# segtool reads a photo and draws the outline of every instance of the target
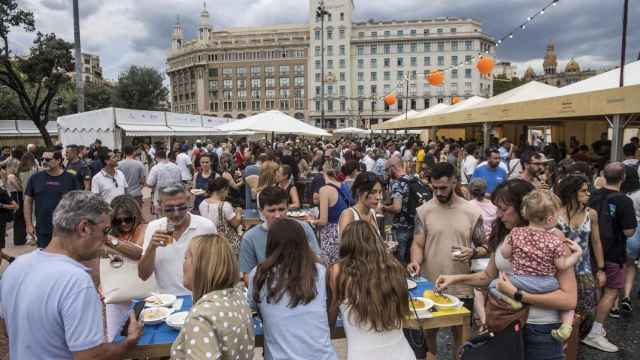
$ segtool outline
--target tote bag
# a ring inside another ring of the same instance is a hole
[[[524,360],[524,349],[523,328],[518,320],[497,333],[486,333],[472,338],[465,343],[460,350],[460,360],[484,360],[488,359],[495,360]]]
[[[105,303],[110,304],[125,303],[134,299],[141,299],[150,296],[152,292],[157,290],[157,283],[153,274],[145,281],[141,280],[138,275],[138,261],[132,260],[122,256],[123,261],[122,266],[114,266],[110,258],[100,258],[100,281]]]

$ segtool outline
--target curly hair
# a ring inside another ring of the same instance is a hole
[[[388,253],[385,246],[376,234],[372,226],[368,222],[360,220],[351,223],[346,227],[342,236],[339,253],[341,258],[337,263],[341,270],[336,281],[336,299],[338,303],[346,302],[350,309],[353,322],[377,332],[388,331],[400,328],[402,322],[410,313],[406,284],[406,270],[392,255]]]

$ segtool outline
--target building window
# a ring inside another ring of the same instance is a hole
[[[472,76],[472,70],[470,69],[465,69],[465,78],[471,78]]]
[[[370,89],[371,91],[371,96],[377,96],[377,86],[375,85],[371,85]]]
[[[340,81],[346,81],[346,76],[345,72],[340,72],[340,76],[339,77]]]
[[[344,21],[344,13],[340,13],[340,21]]]
[[[226,77],[232,77],[234,72],[234,69],[232,68],[224,68],[223,71],[223,76]]]
[[[397,53],[402,53],[404,52],[404,48],[403,44],[397,44]]]
[[[329,56],[333,56],[333,47],[332,45],[328,45],[327,48],[327,55]]]
[[[346,102],[343,100],[341,100],[340,103],[340,112],[345,112],[346,110]]]
[[[451,72],[451,78],[453,79],[457,79],[458,77],[458,69],[452,69]]]
[[[236,85],[237,83],[237,89],[245,89],[246,87],[246,80],[242,79],[238,79]]]
[[[472,41],[468,40],[466,41],[465,42],[465,50],[468,51],[472,50]]]
[[[272,66],[267,66],[264,68],[265,74],[265,75],[269,76],[273,76],[274,71],[274,67]]]
[[[425,35],[429,35],[430,32],[428,28],[426,29],[424,29],[423,34]]]
[[[271,78],[267,78],[266,81],[266,88],[269,89],[274,89],[275,87],[275,79]]]
[[[444,56],[438,56],[437,59],[437,65],[439,66],[443,66],[444,64]]]
[[[411,43],[410,47],[411,51],[411,53],[416,53],[417,51],[417,43]]]
[[[411,57],[410,59],[411,65],[412,67],[416,67],[417,65],[417,58],[415,57]]]
[[[315,49],[315,56],[321,56],[321,48],[320,46],[316,46]]]
[[[404,76],[404,72],[401,70],[399,71],[397,71],[397,80],[403,80]]]
[[[426,42],[422,45],[424,45],[424,52],[431,52],[431,44],[430,42]]]
[[[377,37],[377,32],[376,31],[372,31],[371,33],[371,37],[375,37],[373,38]]]
[[[442,34],[443,33],[443,29],[442,28],[438,28],[437,31],[438,34]]]
[[[260,98],[260,90],[258,89],[254,89],[252,90],[251,91],[251,98],[258,99]]]
[[[417,31],[415,29],[411,29],[410,31],[410,35],[412,36],[416,36],[417,35]]]
[[[390,58],[384,58],[383,62],[383,66],[385,67],[389,67],[390,65]]]
[[[289,110],[289,101],[287,100],[282,100],[282,98],[279,102],[280,108],[280,110]]]
[[[372,68],[378,67],[377,66],[377,58],[373,58],[370,60],[370,64]]]
[[[450,28],[450,32],[453,33],[457,33],[457,29],[455,28]]]
[[[391,49],[391,45],[389,44],[385,44],[384,47],[384,54],[390,54],[391,50],[389,49]]]
[[[429,98],[425,98],[424,101],[424,109],[428,109],[430,106],[430,100]]]
[[[364,59],[358,59],[357,61],[357,65],[358,69],[360,69],[364,68]]]
[[[371,81],[377,81],[377,72],[371,72]]]
[[[399,98],[397,102],[397,109],[400,111],[404,110],[403,109],[403,99]]]
[[[327,30],[327,39],[330,40],[333,38],[333,31],[331,30]]]
[[[346,96],[346,87],[343,85],[342,84],[339,88],[339,95],[342,97]]]
[[[452,56],[451,57],[451,65],[455,66],[456,65],[458,64],[458,56],[454,55]]]
[[[437,45],[437,50],[440,51],[444,51],[444,42],[438,42]]]
[[[319,30],[315,30],[315,40],[319,40],[321,39],[320,36],[320,32]]]
[[[231,90],[233,86],[233,80],[224,80],[223,84],[224,90]]]
[[[452,41],[451,43],[451,47],[452,51],[458,51],[458,41]]]
[[[315,104],[315,110],[316,112],[320,112],[321,111],[320,108],[321,103],[318,101],[316,101]]]
[[[358,38],[364,38],[364,32],[358,32]]]
[[[302,99],[296,99],[295,98],[294,103],[295,110],[304,110],[304,100]]]
[[[362,46],[358,46],[357,49],[357,55],[364,55],[364,47]]]
[[[241,101],[237,103],[237,110],[240,111],[245,111],[246,109],[246,103],[245,101]]]
[[[304,65],[300,64],[294,66],[295,75],[297,76],[300,75],[304,75]]]
[[[333,69],[333,60],[328,60],[327,63],[327,68],[329,69]]]
[[[327,112],[333,112],[334,110],[333,102],[332,100],[328,100],[327,103]]]
[[[344,56],[346,51],[345,52],[345,47],[344,45],[340,45],[339,48],[339,54],[340,56]]]
[[[397,36],[403,36],[403,30],[397,30]]]
[[[431,58],[429,57],[424,57],[424,66],[431,66]]]
[[[416,70],[412,70],[411,73],[410,79],[412,80],[416,80],[417,76],[417,72]],[[411,85],[415,87],[415,84]]]
[[[364,104],[363,100],[358,100],[358,112],[363,112],[364,110]]]
[[[265,103],[266,107],[266,110],[273,110],[275,105],[275,101],[271,100],[267,100]]]
[[[339,37],[340,39],[344,39],[345,37],[345,30],[343,29],[339,29]]]
[[[315,88],[315,92],[316,96],[320,96],[321,94],[321,88],[320,86],[316,86]]]
[[[289,78],[280,78],[279,81],[280,88],[289,88],[290,86]]]
[[[465,58],[465,63],[471,63],[472,57],[471,55],[466,55]]]
[[[384,80],[386,81],[390,80],[390,73],[389,71],[385,71],[384,74]]]
[[[360,97],[364,96],[364,86],[362,85],[358,85],[357,90],[357,96],[361,96]]]
[[[371,55],[373,55],[377,54],[377,47],[376,45],[372,45],[370,49]]]
[[[279,66],[279,70],[280,76],[288,76],[289,74],[289,66],[287,65],[281,65],[283,66]]]
[[[276,96],[275,90],[273,89],[269,89],[265,91],[265,94],[266,98],[271,99],[275,98]]]
[[[320,69],[321,67],[321,62],[320,60],[316,60],[315,63],[315,69]]]
[[[411,99],[410,102],[410,109],[412,110],[416,110],[417,106],[417,100],[415,99]]]
[[[209,77],[218,77],[218,69],[216,68],[212,68],[208,69],[208,71]]]
[[[333,95],[333,87],[332,85],[328,85],[327,88],[327,94],[331,96]]]
[[[358,72],[357,75],[357,81],[364,81],[364,73],[362,72]]]
[[[231,102],[226,102],[226,100],[223,104],[224,111],[232,111],[233,105],[233,103]]]
[[[260,101],[252,101],[251,103],[251,107],[252,111],[260,111]]]
[[[403,59],[404,58],[401,57],[397,58],[397,66],[403,66],[404,62],[403,63]]]
[[[321,80],[321,73],[315,73],[315,80],[316,82],[320,82]]]
[[[385,37],[389,37],[390,35],[390,31],[386,30],[388,31],[384,31],[384,35]]]
[[[246,77],[246,68],[242,67],[238,67],[240,68],[237,68],[237,76],[240,77]]]
[[[255,77],[259,77],[260,75],[260,70],[261,70],[260,66],[252,66],[251,69],[251,76]]]
[[[294,80],[294,85],[296,88],[303,87],[304,87],[304,77],[295,77]]]

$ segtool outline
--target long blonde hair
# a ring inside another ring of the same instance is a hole
[[[279,169],[279,165],[275,163],[270,163],[263,165],[259,175],[257,188],[255,192],[259,192],[270,186],[277,186],[277,173]]]
[[[193,287],[192,291],[193,301],[195,303],[206,294],[216,290],[221,290],[231,288],[240,281],[239,274],[239,268],[237,260],[227,239],[220,235],[216,234],[196,236],[192,239],[190,244],[192,256],[193,270]]]

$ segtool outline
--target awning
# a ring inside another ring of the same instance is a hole
[[[117,126],[123,130],[127,136],[170,136],[174,135],[173,130],[166,126],[152,125],[126,124],[118,123]]]

